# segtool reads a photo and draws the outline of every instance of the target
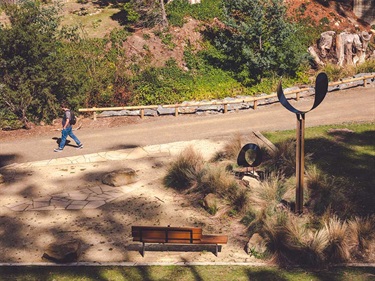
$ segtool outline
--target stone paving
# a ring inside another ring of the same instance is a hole
[[[116,187],[101,185],[70,192],[55,194],[45,197],[37,198],[24,202],[6,205],[5,206],[15,212],[31,211],[71,210],[96,209],[116,199],[124,194],[121,187]],[[138,159],[149,157],[171,156],[175,155],[191,144],[202,149],[205,153],[210,152],[218,145],[208,140],[196,140],[188,142],[178,142],[167,144],[155,145],[143,147],[138,147],[106,152],[101,152],[92,154],[69,157],[65,157],[49,160],[40,161],[17,164],[9,165],[12,167],[36,167],[58,165],[66,165],[101,162],[106,161]]]
[[[110,202],[123,195],[123,191],[119,188],[103,186],[92,187],[83,189],[79,191],[70,192],[66,193],[55,194],[47,197],[37,198],[30,201],[14,204],[12,204],[5,206],[12,210],[20,212],[23,211],[34,211],[59,210],[63,209],[70,210],[95,209],[104,205],[105,204]]]

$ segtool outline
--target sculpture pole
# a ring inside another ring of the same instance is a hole
[[[299,214],[303,212],[303,200],[304,178],[304,166],[305,162],[304,157],[304,143],[305,113],[296,114],[297,120],[297,133],[296,142],[297,140],[296,149],[296,176],[297,180],[296,187],[296,201],[295,212]]]

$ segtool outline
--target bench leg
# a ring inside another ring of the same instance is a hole
[[[142,254],[141,252],[142,257],[144,257],[145,249],[145,244],[143,241],[142,246]]]
[[[215,256],[217,257],[218,255],[218,244],[216,244]]]

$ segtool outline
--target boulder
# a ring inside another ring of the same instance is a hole
[[[246,252],[250,255],[261,255],[265,253],[267,249],[266,245],[263,238],[257,233],[254,233],[248,242],[246,246]]]
[[[321,52],[322,57],[326,58],[328,52],[330,51],[333,45],[333,41],[335,37],[336,33],[333,31],[327,31],[322,33],[319,42],[319,48]]]
[[[158,106],[157,110],[157,114],[160,115],[174,115],[175,113],[175,108],[165,108],[161,106]]]
[[[81,242],[78,240],[73,239],[69,238],[70,239],[61,240],[61,241],[49,244],[42,257],[44,259],[57,263],[65,263],[76,262],[78,259],[81,253]]]
[[[260,186],[260,182],[256,178],[249,176],[244,176],[242,179],[242,181],[246,186],[251,188],[258,187]]]
[[[126,168],[124,169],[110,172],[110,173],[105,175],[102,179],[102,183],[107,185],[116,187],[125,185],[136,182],[137,178],[136,171],[130,168]]]
[[[208,212],[212,214],[216,213],[217,209],[217,198],[215,194],[211,193],[210,193],[206,195],[203,200],[203,206]]]

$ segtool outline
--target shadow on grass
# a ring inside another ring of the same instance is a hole
[[[375,167],[375,158],[370,152],[375,150],[375,146],[374,142],[375,136],[375,131],[367,131],[360,133],[355,133],[350,131],[340,130],[328,132],[332,139],[320,138],[309,139],[305,140],[305,147],[306,153],[312,153],[312,163],[325,173],[335,178],[341,178],[345,184],[340,187],[353,207],[354,212],[359,215],[375,214],[375,205],[373,201],[375,197],[375,177],[372,175]]]
[[[49,267],[34,266],[32,267],[0,267],[0,272],[1,280],[7,281],[20,280],[36,281],[45,280],[97,280],[101,281],[108,280],[150,281],[155,280],[190,280],[194,281],[213,280],[240,280],[263,281],[306,280],[332,281],[353,280],[374,280],[375,274],[375,268],[352,268],[348,267],[338,268],[333,268],[325,270],[307,270],[298,268],[286,269],[281,269],[273,267],[225,266],[145,266],[129,267],[97,266],[93,267],[85,266]]]

